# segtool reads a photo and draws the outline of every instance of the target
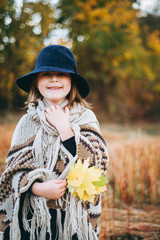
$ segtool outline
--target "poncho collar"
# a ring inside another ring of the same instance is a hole
[[[32,103],[29,104],[28,111],[27,111],[33,120],[39,122],[44,130],[50,135],[53,135],[58,136],[58,133],[55,127],[53,126],[47,121],[44,113],[45,113],[46,108],[51,108],[45,100],[38,100],[38,105],[36,106]],[[74,103],[74,104],[70,111],[70,119],[69,119],[71,124],[75,122],[75,123],[80,122],[83,124],[88,123],[88,119],[85,119],[81,118],[82,114],[86,111],[86,108],[83,106],[77,103]],[[60,106],[63,110],[66,105],[67,107],[68,101],[66,98],[60,105]]]

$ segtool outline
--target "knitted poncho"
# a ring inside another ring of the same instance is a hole
[[[108,161],[108,154],[105,142],[100,133],[97,119],[92,111],[78,104],[74,104],[74,106],[70,111],[70,123],[75,135],[76,147],[76,155],[74,158],[71,154],[63,145],[56,129],[47,122],[45,118],[44,113],[46,107],[44,102],[39,100],[37,107],[30,103],[28,112],[20,120],[14,132],[9,152],[6,161],[6,169],[0,179],[0,240],[3,240],[5,231],[10,225],[10,240],[20,240],[21,235],[19,226],[18,215],[20,207],[22,207],[23,225],[25,230],[30,232],[30,240],[39,239],[44,240],[47,231],[51,237],[52,231],[50,221],[50,215],[49,208],[56,209],[57,213],[57,227],[59,240],[68,240],[72,239],[72,235],[76,233],[79,240],[87,240],[98,239],[100,226],[101,202],[101,195],[96,195],[94,203],[85,202],[66,191],[63,197],[57,200],[49,200],[45,198],[36,196],[31,193],[30,188],[33,182],[37,180],[44,181],[52,179],[65,179],[68,173],[70,166],[79,158],[83,160],[89,159],[91,167],[94,165],[106,172]],[[62,227],[60,209],[65,210],[65,220]],[[34,209],[31,219],[27,220],[27,214],[30,209]],[[23,203],[20,201],[23,195],[24,199]],[[63,107],[68,103],[64,102],[61,107]]]

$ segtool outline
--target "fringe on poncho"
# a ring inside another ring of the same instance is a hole
[[[52,231],[50,223],[51,218],[49,208],[57,209],[57,227],[59,240],[71,240],[73,234],[77,233],[78,240],[94,240],[98,239],[100,227],[101,201],[101,195],[95,196],[94,204],[89,202],[85,202],[67,192],[65,193],[63,197],[57,200],[49,200],[42,197],[34,196],[29,189],[35,180],[46,181],[52,179],[66,179],[70,167],[78,159],[86,160],[90,158],[90,166],[96,166],[101,169],[106,173],[109,158],[107,148],[99,129],[99,125],[93,112],[78,104],[74,104],[73,108],[70,111],[70,123],[75,135],[76,147],[76,155],[74,158],[71,154],[63,145],[56,129],[46,121],[44,113],[46,106],[45,102],[39,100],[38,105],[30,104],[28,112],[20,120],[14,132],[9,152],[6,161],[6,169],[0,179],[0,240],[4,240],[4,232],[10,226],[10,240],[20,240],[21,235],[18,218],[21,197],[25,195],[22,208],[23,224],[24,229],[30,233],[30,240],[36,240],[34,239],[44,240],[47,232],[51,238]],[[61,209],[65,210],[65,218],[63,228],[61,222]],[[34,209],[31,219],[27,220],[27,214],[32,209]],[[67,101],[62,103],[62,108],[67,105]]]

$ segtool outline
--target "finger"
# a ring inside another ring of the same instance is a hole
[[[69,117],[69,108],[67,107],[65,107],[65,113],[67,117],[68,119]]]
[[[65,193],[66,192],[62,192],[60,195],[61,198]]]
[[[45,116],[49,116],[49,113],[46,111],[44,112]]]
[[[57,106],[57,111],[62,112],[63,112],[63,110],[58,104]]]
[[[47,120],[49,121],[50,115],[49,113],[45,112],[44,114]]]
[[[52,180],[54,181],[58,184],[61,183],[65,183],[66,181],[67,180],[57,179]]]
[[[54,184],[57,184],[57,187],[60,189],[65,188],[67,184],[66,180],[57,180],[59,181],[54,181]]]
[[[47,120],[48,120],[49,116],[49,115],[46,111],[44,114]]]
[[[68,183],[61,183],[57,184],[57,186],[59,189],[63,189],[66,188],[66,184]]]
[[[57,185],[58,192],[59,190],[61,192],[66,190],[66,185],[60,186],[62,185]]]
[[[54,107],[58,110],[61,109],[59,105],[57,105]]]
[[[69,108],[66,106],[64,109],[66,114],[70,113],[69,112]]]
[[[62,189],[59,189],[55,190],[57,191],[57,195],[56,193],[57,197],[60,196],[61,196],[65,193],[66,189],[65,188],[61,190]]]
[[[47,108],[46,107],[45,112],[51,112],[51,108]]]
[[[59,189],[59,193],[63,193],[62,192],[64,193],[66,190],[66,188],[64,187],[61,189]]]
[[[63,196],[65,194],[65,190],[58,193],[60,194],[58,195]]]
[[[58,105],[53,106],[55,105],[53,105],[50,107],[52,112],[54,112],[58,109],[57,108]]]
[[[46,109],[44,113],[46,114],[47,113],[49,117],[52,113],[52,110],[48,108],[49,109]]]

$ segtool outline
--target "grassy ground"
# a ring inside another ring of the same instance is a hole
[[[147,124],[127,125],[101,124],[101,130],[109,148],[110,161],[107,174],[109,181],[107,193],[104,194],[103,199],[102,229],[101,234],[101,239],[106,240],[108,236],[121,236],[119,239],[123,239],[122,236],[115,227],[117,222],[119,227],[121,221],[116,220],[116,209],[119,209],[120,216],[123,220],[123,222],[127,221],[125,228],[124,235],[130,234],[130,231],[125,229],[130,229],[130,223],[128,226],[128,222],[132,221],[133,212],[127,210],[132,207],[140,210],[136,213],[142,214],[142,210],[144,211],[155,208],[156,212],[160,213],[160,153],[160,126],[157,124]],[[12,135],[17,122],[19,118],[22,114],[7,114],[6,116],[0,117],[0,172],[1,174],[4,170],[5,157],[9,148]],[[148,238],[146,236],[146,231],[141,231],[141,235],[136,235],[140,237],[134,239],[141,239],[144,237],[147,239],[157,239],[157,223],[160,231],[160,218],[157,217],[154,227],[155,230],[148,232]],[[126,206],[125,210],[127,215],[123,215],[124,206]],[[114,214],[110,214],[110,209],[114,209]],[[143,224],[143,229],[147,229],[146,224]],[[112,227],[106,228],[109,223]],[[138,228],[137,224],[133,229]],[[125,239],[133,239],[129,237]],[[140,229],[142,228],[140,224]]]

